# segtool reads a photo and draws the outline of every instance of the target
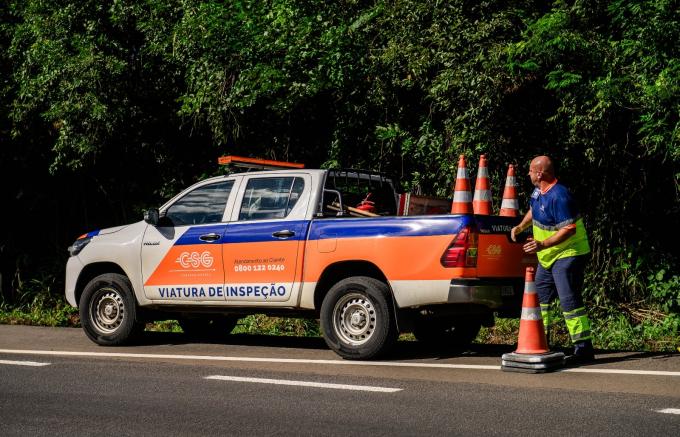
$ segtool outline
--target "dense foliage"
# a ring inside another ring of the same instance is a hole
[[[66,245],[83,231],[136,220],[144,206],[154,205],[199,177],[216,172],[216,157],[226,153],[306,162],[307,166],[347,166],[373,168],[398,175],[406,189],[449,197],[458,154],[465,153],[473,165],[481,152],[489,155],[497,205],[505,165],[516,162],[524,170],[533,155],[546,153],[558,160],[560,178],[575,191],[580,201],[594,248],[588,283],[588,296],[605,318],[611,308],[635,321],[647,320],[650,308],[666,314],[680,312],[680,281],[674,228],[680,221],[680,6],[679,0],[537,1],[307,0],[224,1],[172,0],[6,0],[0,3],[0,177],[4,223],[0,240],[3,295],[10,300],[17,298],[22,281],[47,272],[61,279]],[[523,181],[524,197],[531,187]]]

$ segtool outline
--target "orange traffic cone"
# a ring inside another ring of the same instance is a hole
[[[454,192],[453,201],[451,211],[452,214],[473,214],[473,209],[471,200],[470,185],[464,155],[460,154]]]
[[[540,306],[534,280],[536,270],[532,267],[527,267],[525,273],[525,286],[523,298],[517,350],[512,353],[502,354],[502,370],[529,373],[544,373],[565,366],[565,355],[561,352],[550,352],[548,346],[541,315]]]
[[[541,314],[539,301],[535,286],[535,269],[532,267],[527,267],[525,273],[525,287],[523,297],[519,332],[518,345],[516,353],[523,354],[541,354],[549,352],[548,346]]]
[[[516,182],[514,166],[511,163],[508,168],[500,212],[499,216],[515,217],[519,216],[519,209],[516,191]]]
[[[481,154],[480,158],[473,200],[473,205],[474,213],[480,215],[492,215],[491,194],[489,184],[489,179],[486,156]]]

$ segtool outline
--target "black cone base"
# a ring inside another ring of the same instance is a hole
[[[564,353],[560,352],[550,352],[542,354],[519,354],[514,352],[508,353],[502,355],[502,365],[501,367],[503,371],[527,373],[547,373],[564,367],[566,362]]]

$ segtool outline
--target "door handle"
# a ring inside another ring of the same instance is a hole
[[[208,242],[213,242],[218,240],[222,237],[218,234],[214,233],[208,233],[210,234],[205,234],[200,236],[199,238],[201,241]]]
[[[290,230],[280,230],[282,231],[277,231],[272,234],[273,237],[281,239],[286,239],[295,236],[295,232]]]

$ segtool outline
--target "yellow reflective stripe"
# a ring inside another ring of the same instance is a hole
[[[543,321],[544,328],[544,332],[547,334],[549,329],[550,321],[550,315],[549,311],[547,311],[541,310],[541,314]]]
[[[580,308],[569,312],[565,312],[563,313],[565,320],[571,319],[584,316],[588,316],[587,315],[585,308]]]
[[[566,240],[559,244],[542,250],[537,253],[538,260],[544,268],[548,268],[558,259],[586,254],[590,252],[590,248],[583,220],[579,218],[576,223],[576,233]],[[535,239],[539,241],[543,241],[555,234],[558,230],[550,230],[542,229],[538,223],[534,220],[533,227],[533,234]]]
[[[565,320],[572,342],[583,341],[591,338],[592,334],[590,321],[583,307],[572,311],[563,313]]]
[[[587,331],[582,333],[571,335],[570,336],[573,343],[577,342],[592,339],[592,335],[591,331]]]
[[[541,314],[544,324],[544,328],[547,334],[549,324],[550,322],[550,304],[546,304],[540,303],[540,308]]]

